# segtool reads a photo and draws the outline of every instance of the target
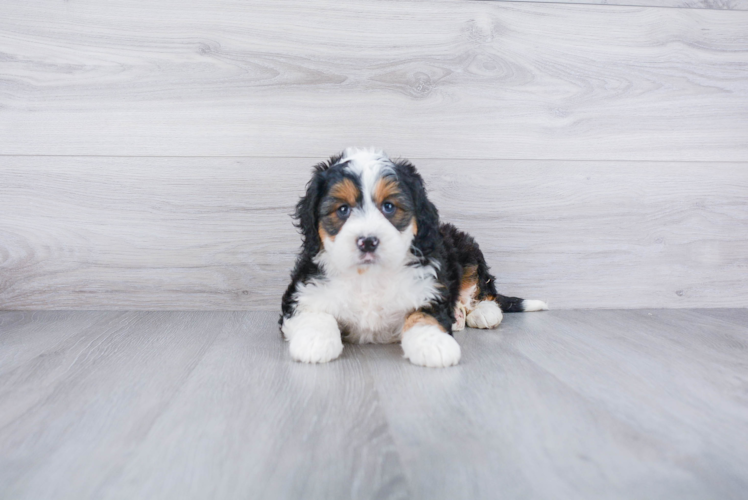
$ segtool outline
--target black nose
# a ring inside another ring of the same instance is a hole
[[[378,237],[362,237],[358,238],[356,243],[358,247],[361,252],[371,252],[375,251],[379,243]]]

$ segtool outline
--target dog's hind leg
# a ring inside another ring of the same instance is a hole
[[[495,279],[490,273],[482,252],[476,244],[471,251],[472,256],[477,262],[475,270],[477,290],[475,296],[475,304],[471,311],[466,318],[467,325],[473,328],[489,329],[497,327],[501,323],[504,312],[525,312],[547,310],[548,306],[545,302],[538,300],[526,300],[521,298],[504,296],[496,292]]]
[[[477,242],[468,234],[459,230],[451,224],[443,224],[440,228],[442,235],[449,243],[462,269],[460,292],[455,309],[456,321],[452,327],[455,332],[461,330],[465,324],[473,328],[488,329],[497,327],[502,321],[504,312],[524,312],[544,310],[548,308],[544,302],[537,300],[525,300],[520,298],[503,296],[496,291],[495,278],[490,272],[484,256]]]

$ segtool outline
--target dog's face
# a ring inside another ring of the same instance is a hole
[[[319,257],[326,270],[341,273],[354,270],[362,273],[372,269],[395,268],[413,260],[415,254],[422,257],[422,250],[413,245],[419,237],[423,238],[437,224],[436,211],[426,198],[421,178],[410,164],[393,162],[382,153],[366,150],[346,150],[343,154],[317,166],[304,196],[297,206],[297,214],[304,237],[305,251]]]

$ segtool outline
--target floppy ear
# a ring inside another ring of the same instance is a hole
[[[435,250],[439,237],[439,216],[436,207],[428,200],[425,188],[419,176],[419,180],[415,202],[416,212],[417,233],[412,244],[420,250],[424,256],[428,256]]]
[[[343,153],[331,156],[328,160],[316,164],[313,168],[313,176],[306,186],[306,194],[298,201],[293,218],[296,219],[295,226],[300,229],[302,236],[302,242],[303,252],[310,256],[316,255],[321,250],[321,242],[318,230],[318,205],[324,190],[326,179],[326,172],[340,161],[343,156]]]
[[[428,257],[435,249],[440,238],[439,231],[439,214],[434,204],[429,201],[423,180],[413,165],[406,161],[400,161],[395,164],[398,170],[398,174],[408,185],[413,199],[417,228],[417,232],[412,243],[417,256]]]
[[[308,183],[306,187],[306,193],[297,203],[294,215],[296,227],[300,229],[302,236],[302,244],[304,252],[312,256],[316,255],[320,250],[321,246],[321,242],[318,231],[318,212],[317,207],[321,196],[324,183],[323,174],[325,173],[316,168],[312,178]]]

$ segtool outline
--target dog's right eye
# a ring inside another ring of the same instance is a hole
[[[344,219],[348,217],[350,214],[350,207],[347,205],[340,205],[342,206],[338,207],[337,212],[340,217]]]

